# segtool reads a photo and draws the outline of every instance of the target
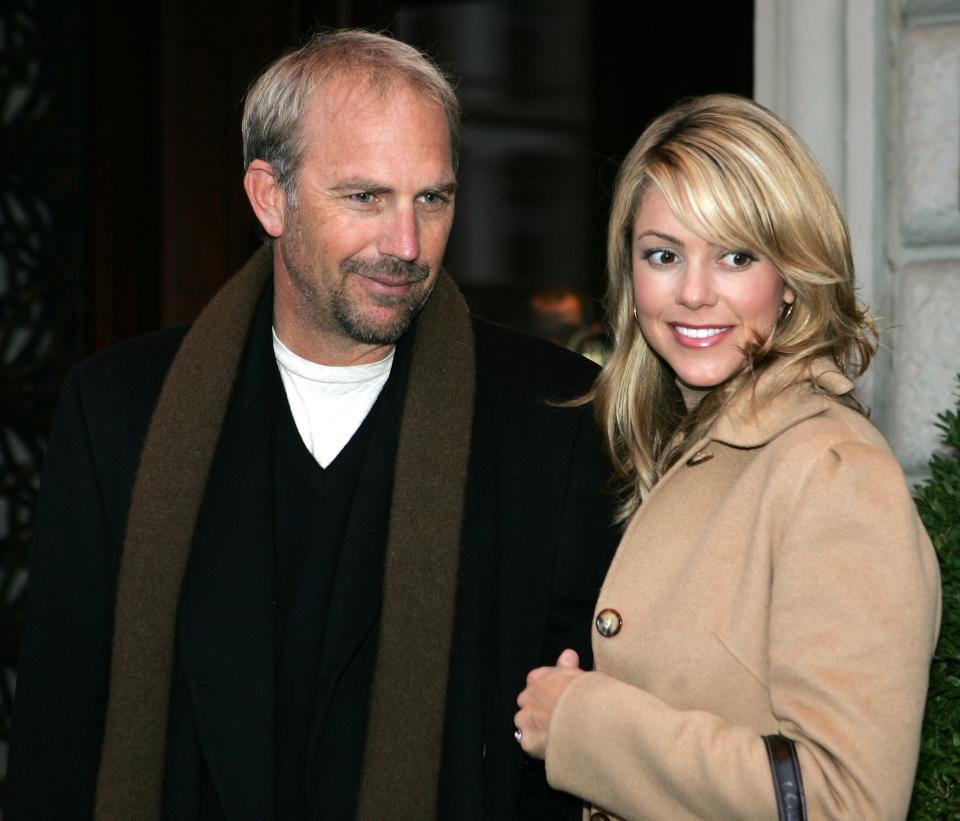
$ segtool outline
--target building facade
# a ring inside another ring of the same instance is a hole
[[[955,405],[956,375],[960,370],[960,261],[960,0],[755,0],[755,98],[786,118],[811,146],[845,206],[850,224],[861,296],[881,322],[882,348],[860,390],[911,480],[922,477],[931,452],[939,445],[935,414]]]

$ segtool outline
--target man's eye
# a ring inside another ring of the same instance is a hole
[[[438,191],[428,191],[420,195],[420,201],[427,205],[437,205],[447,201],[446,197]]]
[[[373,201],[373,194],[370,192],[356,192],[350,195],[350,199],[355,202],[362,204],[367,204]]]

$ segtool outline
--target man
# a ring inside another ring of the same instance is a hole
[[[440,268],[454,210],[458,107],[450,86],[420,53],[392,39],[360,31],[325,33],[270,67],[250,91],[244,113],[245,189],[269,242],[219,293],[190,329],[174,329],[132,341],[84,362],[68,379],[51,440],[35,537],[6,807],[7,819],[242,819],[579,817],[579,803],[552,792],[513,739],[514,703],[527,671],[571,646],[588,660],[591,607],[614,546],[606,472],[587,408],[557,406],[586,392],[596,373],[591,364],[558,348],[470,318],[456,287]]]

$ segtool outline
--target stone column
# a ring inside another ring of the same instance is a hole
[[[890,299],[882,246],[884,211],[882,158],[884,147],[885,102],[882,69],[884,54],[884,0],[756,0],[755,98],[785,118],[811,148],[845,209],[850,226],[861,299],[876,313],[885,313]],[[862,401],[873,409],[876,419],[882,424],[887,411],[885,378],[890,368],[882,355],[859,388]]]
[[[850,226],[860,294],[883,327],[882,347],[859,391],[909,474],[919,477],[936,442],[935,413],[953,405],[953,374],[960,369],[960,336],[952,319],[960,308],[960,0],[756,0],[755,97],[785,118],[810,145],[844,205]]]
[[[896,330],[892,336],[892,381],[894,388],[889,432],[894,448],[909,472],[920,473],[938,439],[932,423],[936,413],[953,406],[954,375],[960,370],[960,186],[960,0],[909,0],[902,2],[892,38],[896,48],[894,72],[896,116],[891,118],[891,178],[894,195],[888,245],[893,270]]]

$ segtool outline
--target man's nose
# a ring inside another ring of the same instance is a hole
[[[419,228],[414,208],[410,208],[399,208],[386,216],[384,226],[379,245],[380,254],[391,256],[406,261],[415,261],[420,255],[419,234]]]
[[[716,303],[716,294],[714,284],[714,276],[708,265],[701,261],[690,261],[681,275],[677,297],[677,302],[687,308],[694,309],[710,306]]]

